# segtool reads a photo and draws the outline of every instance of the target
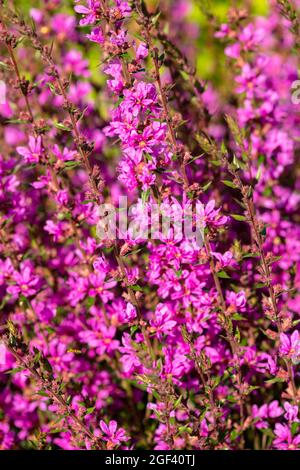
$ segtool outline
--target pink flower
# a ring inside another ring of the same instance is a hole
[[[29,13],[30,13],[31,18],[33,18],[33,19],[37,24],[41,24],[43,20],[43,12],[40,10],[35,8],[31,8]]]
[[[228,46],[227,46],[224,51],[227,56],[231,58],[238,59],[241,53],[241,48],[240,44],[236,43],[233,44]]]
[[[91,34],[88,34],[87,37],[90,41],[95,42],[99,44],[103,44],[105,42],[105,38],[103,34],[102,30],[99,26],[91,31]]]
[[[88,77],[89,75],[88,65],[88,61],[83,59],[82,57],[82,53],[80,51],[72,49],[65,54],[64,59],[64,68],[67,74],[73,73],[75,76],[79,76]]]
[[[102,431],[104,434],[103,439],[108,442],[108,448],[112,448],[119,445],[123,442],[125,442],[129,440],[124,429],[122,428],[117,429],[117,422],[113,420],[110,421],[108,425],[104,422],[106,421],[101,420],[100,423],[100,427]]]
[[[90,24],[94,24],[99,17],[100,9],[100,2],[96,0],[87,0],[87,6],[79,5],[75,6],[74,9],[76,12],[81,14],[85,16],[85,18],[81,19],[79,23],[80,25],[84,26]]]
[[[14,432],[10,429],[10,425],[9,424],[5,422],[1,422],[0,425],[0,450],[7,450],[12,449],[14,443],[14,439],[15,437]]]
[[[13,279],[15,283],[14,285],[10,285],[7,290],[10,294],[15,295],[22,294],[27,297],[35,294],[38,290],[40,282],[40,278],[33,274],[33,269],[27,265],[22,266],[20,272],[15,271],[13,275]]]
[[[233,254],[229,251],[228,251],[223,254],[216,252],[211,252],[211,254],[218,260],[221,269],[229,265],[230,265],[230,263],[233,258]]]
[[[76,24],[76,22],[74,16],[69,15],[62,13],[58,13],[51,18],[51,26],[54,32],[58,34],[60,38],[64,38],[67,37],[71,39],[73,39],[75,35],[74,35]]]
[[[299,422],[299,419],[297,418],[299,410],[297,405],[292,405],[288,402],[285,402],[284,404],[284,408],[286,412],[284,416],[285,419],[292,422]]]
[[[68,192],[67,190],[61,190],[57,192],[56,197],[57,203],[61,206],[67,206],[68,200],[69,199]]]
[[[163,347],[163,352],[165,357],[165,361],[164,372],[167,376],[172,375],[174,383],[180,383],[179,379],[189,370],[189,365],[186,359],[186,355],[179,352],[170,347]]]
[[[215,200],[212,200],[208,202],[204,208],[203,207],[202,205],[197,205],[196,208],[197,214],[200,219],[202,222],[204,227],[210,225],[213,227],[218,227],[227,223],[228,219],[228,217],[219,215],[220,209],[215,209]]]
[[[245,306],[246,306],[246,298],[244,290],[237,293],[232,291],[229,292],[227,292],[226,299],[227,297],[227,302],[231,305],[233,305],[237,309],[241,311],[243,311]]]
[[[74,307],[79,302],[86,297],[88,290],[88,279],[84,277],[80,277],[77,273],[73,273],[69,278],[67,282],[69,288],[68,299],[69,303],[70,301],[70,305]]]
[[[145,43],[141,43],[138,47],[136,51],[136,58],[137,60],[141,60],[147,57],[148,55],[148,49],[146,44]]]
[[[155,311],[153,320],[150,321],[152,328],[157,334],[158,332],[158,337],[161,337],[161,332],[166,334],[170,332],[176,326],[177,322],[173,319],[173,313],[168,305],[160,303],[157,306]]]
[[[282,415],[283,411],[279,404],[277,400],[275,400],[268,404],[268,416],[271,418],[276,418]]]
[[[70,150],[66,147],[65,146],[62,152],[59,147],[59,146],[55,144],[52,148],[52,152],[56,157],[59,160],[64,161],[75,160],[77,153],[76,151],[72,150]]]
[[[123,313],[119,316],[121,321],[125,323],[129,322],[128,323],[132,322],[137,316],[136,309],[131,303],[127,303],[126,308],[126,310],[122,312]]]
[[[265,404],[260,407],[256,406],[258,405],[253,405],[252,408],[252,416],[255,420],[255,427],[259,429],[267,428],[268,424],[266,420],[265,420],[268,416],[268,406],[269,405]]]
[[[300,345],[299,334],[298,330],[295,330],[290,337],[287,334],[283,333],[280,334],[280,345],[279,352],[281,356],[283,356],[291,358],[295,360],[299,359],[300,353]]]
[[[120,47],[126,44],[127,38],[127,32],[122,30],[117,33],[113,31],[111,31],[111,34],[110,39],[111,43],[119,47]]]
[[[42,154],[42,143],[41,136],[36,137],[30,136],[29,139],[28,147],[20,146],[16,149],[19,154],[24,157],[26,163],[38,163]]]
[[[51,220],[47,220],[45,226],[44,225],[44,230],[53,236],[53,241],[58,241],[62,240],[64,236],[64,232],[67,226],[66,222],[62,221],[54,222]]]
[[[123,107],[133,114],[134,118],[142,111],[147,109],[156,102],[157,98],[157,94],[156,89],[154,85],[150,83],[138,82],[133,89],[128,90],[124,90],[124,94],[125,98],[124,102],[122,103]]]
[[[142,171],[138,176],[138,180],[142,183],[142,190],[146,190],[155,184],[155,180],[156,180],[155,174],[151,172],[151,171],[147,165],[144,165]],[[151,148],[150,151],[151,153]]]
[[[104,303],[106,303],[113,298],[113,293],[109,291],[116,285],[116,281],[112,280],[108,281],[105,280],[106,276],[106,273],[102,271],[98,271],[89,275],[89,280],[91,287],[89,290],[89,296],[99,296]]]
[[[67,371],[74,356],[73,352],[69,352],[67,344],[63,343],[59,338],[55,338],[50,342],[49,347],[48,354],[49,360],[54,370],[58,372]]]
[[[238,37],[240,42],[243,44],[243,48],[246,50],[252,50],[262,41],[265,36],[265,32],[263,28],[261,26],[260,28],[250,23],[242,30]]]
[[[136,351],[133,346],[131,338],[129,334],[125,332],[122,338],[122,345],[119,349],[122,354],[121,360],[123,367],[124,372],[129,375],[133,374],[132,373],[140,370],[142,365],[140,360],[137,356]]]
[[[108,262],[102,254],[101,256],[97,257],[94,262],[93,265],[95,271],[100,271],[105,273],[106,275],[109,271],[109,264]]]
[[[115,339],[116,328],[112,326],[107,326],[101,322],[97,319],[92,318],[87,321],[87,329],[80,331],[78,335],[81,341],[88,344],[92,348],[96,348],[96,351],[99,356],[103,355],[104,353],[109,354],[113,352],[117,349],[119,345],[119,341]]]
[[[276,438],[273,443],[273,444],[276,449],[283,450],[295,450],[299,449],[300,443],[300,435],[293,437],[288,425],[284,425],[279,423],[276,423],[274,432],[276,437]]]
[[[103,69],[104,73],[113,77],[113,79],[108,80],[107,83],[112,92],[119,93],[117,94],[121,93],[125,85],[123,74],[122,66],[119,59],[115,59],[110,61],[109,65],[107,66]]]
[[[131,11],[132,11],[130,6],[128,2],[125,0],[115,0],[116,6],[115,10],[119,13],[122,18],[124,18],[130,15]]]

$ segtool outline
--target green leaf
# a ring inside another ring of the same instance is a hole
[[[241,221],[247,221],[246,217],[242,215],[238,214],[230,214],[230,218],[231,216],[234,220]]]
[[[266,384],[270,384],[281,383],[285,382],[285,380],[281,378],[277,377],[276,377],[272,379],[270,379],[265,381]]]
[[[66,162],[65,163],[64,167],[68,169],[71,169],[77,167],[81,165],[81,163],[77,161],[75,161],[71,160]]]
[[[87,416],[88,414],[92,414],[94,412],[95,408],[95,406],[93,407],[87,408],[86,412]]]
[[[217,147],[214,141],[209,138],[206,134],[202,133],[196,135],[196,138],[202,149],[209,155],[217,155]]]
[[[211,181],[209,182],[204,186],[203,185],[202,190],[203,192],[207,191],[207,189],[211,186],[212,182]]]
[[[10,119],[5,121],[6,123],[17,124],[26,124],[27,121],[19,119]]]
[[[242,321],[247,320],[246,318],[241,315],[237,313],[235,313],[232,317],[233,320],[237,320]]]
[[[293,436],[298,433],[299,423],[297,422],[293,422],[291,426],[291,431]]]
[[[225,271],[221,271],[217,273],[217,275],[219,278],[226,279],[230,279],[230,277]]]
[[[230,435],[230,440],[232,441],[236,440],[239,435],[239,432],[235,430],[233,430]]]
[[[144,205],[147,201],[148,201],[150,193],[150,189],[146,189],[148,190],[142,192],[142,201]]]
[[[227,186],[234,189],[238,189],[237,187],[232,181],[228,180],[222,180],[222,183]]]
[[[232,403],[236,403],[237,402],[237,398],[232,395],[228,395],[227,398],[228,401]]]
[[[135,326],[132,326],[130,330],[130,334],[133,335],[139,328],[139,326],[137,325],[133,325]]]
[[[235,119],[231,116],[229,115],[225,115],[225,118],[232,134],[236,142],[239,146],[242,146],[245,138],[245,134],[243,129],[239,127],[239,125]]]
[[[49,397],[48,393],[46,391],[42,390],[41,390],[37,392],[37,396],[38,395],[45,397]]]
[[[222,164],[222,162],[218,160],[212,160],[211,163],[215,166],[221,166]]]
[[[53,434],[64,432],[68,431],[65,429],[59,428],[54,429],[50,430],[50,433]]]
[[[22,367],[18,367],[11,369],[4,372],[6,374],[10,374],[14,375],[14,374],[24,370],[26,370]]]
[[[50,82],[46,85],[48,85],[52,93],[56,95],[58,94],[56,89],[54,85]]]
[[[44,366],[47,372],[48,371],[50,373],[52,373],[53,372],[52,367],[49,361],[45,356],[42,360]]]
[[[85,200],[81,202],[81,204],[86,205],[94,202],[91,200]]]
[[[264,238],[266,235],[266,226],[264,226],[260,233]]]
[[[259,258],[260,256],[260,254],[258,253],[246,253],[248,254],[244,254],[243,257],[244,258]]]
[[[258,182],[259,181],[261,177],[262,173],[263,166],[261,164],[258,168],[255,178]]]
[[[261,388],[259,387],[261,386],[249,386],[249,387],[247,391],[249,395],[252,391],[253,391]]]
[[[142,292],[142,288],[138,285],[131,285],[129,286],[132,290]]]
[[[95,299],[96,301],[95,297],[89,296],[86,300],[86,305],[88,308],[94,305],[95,303]]]
[[[183,397],[182,396],[181,394],[180,397],[175,401],[174,405],[174,409],[175,409],[179,406],[181,402]]]
[[[142,251],[142,248],[138,248],[132,251],[130,251],[123,256],[125,258],[134,254],[136,254]]]
[[[235,168],[242,169],[244,170],[246,167],[245,163],[244,163],[237,158],[236,155],[234,155],[233,160],[233,164]]]
[[[256,283],[254,286],[254,288],[258,289],[261,288],[267,287],[267,284],[265,283]]]
[[[190,434],[192,433],[192,429],[190,428],[188,424],[187,424],[183,426],[179,426],[178,429],[180,433],[182,433],[186,432]]]
[[[19,298],[20,305],[25,307],[26,309],[29,308],[30,308],[30,303],[28,299],[22,294],[21,294]]]
[[[161,11],[157,11],[159,12],[157,13],[153,16],[152,16],[151,20],[154,26],[158,21],[158,19],[159,19],[161,15]]]
[[[57,129],[66,131],[70,131],[70,129],[62,123],[58,122],[55,122],[54,125]]]
[[[120,54],[117,54],[118,56],[130,61],[132,60],[132,53],[131,55],[130,50],[127,50],[127,51]]]

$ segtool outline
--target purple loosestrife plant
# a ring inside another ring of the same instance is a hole
[[[266,16],[256,16],[251,9],[228,8],[226,23],[202,6],[205,35],[201,33],[191,14],[197,2],[180,0],[159,2],[110,0],[64,2],[58,1],[32,8],[25,20],[4,3],[0,17],[1,80],[6,84],[5,102],[0,104],[1,129],[0,181],[0,347],[0,449],[195,449],[263,449],[300,450],[299,407],[299,365],[300,361],[299,312],[300,303],[299,138],[299,110],[292,98],[299,60],[299,30],[296,15],[300,2],[270,1]],[[207,46],[215,62],[215,70],[208,79],[203,60],[196,65],[199,42],[202,50]],[[174,237],[186,220],[185,206],[193,210],[190,227],[197,232],[199,219],[202,231],[192,243],[185,231]],[[115,224],[123,222],[125,209],[118,204],[126,196],[130,227],[118,226],[111,238],[108,214],[113,214]]]

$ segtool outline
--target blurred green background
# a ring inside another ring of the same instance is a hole
[[[201,79],[210,81],[219,88],[221,92],[228,86],[231,79],[227,72],[226,57],[224,56],[223,47],[220,41],[214,39],[214,32],[212,25],[205,12],[211,13],[216,19],[218,23],[226,22],[227,14],[230,7],[234,6],[247,9],[251,15],[257,16],[266,15],[268,11],[269,1],[267,0],[190,0],[191,7],[188,16],[188,21],[197,24],[199,28],[199,36],[197,41],[198,51],[196,59],[196,65],[198,74]],[[102,84],[104,79],[103,75],[99,72],[99,49],[98,45],[90,43],[87,55],[90,62],[90,69],[92,76],[92,81],[98,84]],[[31,8],[44,8],[46,3],[42,0],[14,0],[13,3],[19,12],[26,16]],[[74,14],[74,0],[63,0],[57,10],[57,11]],[[160,0],[145,0],[150,10],[154,11],[156,7],[160,5]],[[171,8],[175,0],[163,0],[162,3],[168,3]],[[82,0],[83,5],[86,0]]]

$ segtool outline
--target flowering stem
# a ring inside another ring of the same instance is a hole
[[[155,353],[153,348],[147,331],[143,323],[142,315],[140,305],[135,293],[130,286],[127,274],[125,265],[121,255],[118,252],[117,246],[114,244],[114,249],[115,257],[117,261],[123,277],[125,281],[127,288],[129,297],[131,302],[136,308],[137,314],[141,328],[146,344],[148,351],[150,356],[153,361],[155,360]]]
[[[77,150],[86,169],[93,196],[96,202],[100,203],[99,193],[97,180],[89,159],[90,149],[85,139],[80,133],[75,115],[77,110],[75,110],[73,105],[67,96],[65,85],[61,79],[53,58],[51,49],[43,45],[35,31],[30,27],[25,24],[23,20],[19,20],[15,15],[15,21],[19,24],[22,33],[32,41],[34,47],[39,51],[44,62],[49,66],[51,74],[56,82],[59,91],[64,101],[63,107],[67,110],[70,120],[75,139],[74,140]]]
[[[96,448],[105,449],[105,446],[97,439],[93,435],[88,428],[76,415],[70,407],[62,395],[58,392],[53,389],[51,382],[47,383],[45,379],[34,367],[30,366],[27,362],[9,343],[8,339],[4,337],[1,338],[5,340],[4,341],[6,347],[14,357],[19,364],[31,373],[32,376],[36,378],[38,382],[42,383],[42,388],[47,392],[52,399],[62,406],[66,413],[79,427],[84,434],[90,439],[93,444],[95,442]],[[77,437],[75,429],[70,426],[70,430],[75,437]]]
[[[23,85],[23,81],[20,74],[17,62],[14,55],[13,49],[11,45],[10,40],[8,33],[8,32],[4,26],[4,31],[6,32],[7,36],[6,45],[13,65],[17,78],[19,86],[20,89],[24,97],[28,113],[30,117],[30,122],[34,123],[34,119],[33,115],[29,101],[28,96],[26,89]],[[34,127],[34,132],[36,132],[35,129]],[[3,25],[5,24],[3,22],[2,25]]]
[[[272,282],[271,270],[265,254],[263,245],[264,241],[259,227],[260,225],[256,213],[253,198],[253,192],[252,187],[245,186],[238,172],[238,169],[232,167],[228,162],[227,155],[223,155],[222,160],[229,172],[233,176],[234,181],[241,192],[247,215],[247,220],[251,228],[256,246],[259,252],[261,268],[264,276],[264,281],[266,284],[273,311],[272,315],[278,330],[279,335],[283,332],[282,328],[279,309],[276,299],[276,294]],[[296,403],[298,394],[295,384],[292,365],[288,362],[287,366],[287,370],[293,394],[293,399]],[[248,155],[248,162],[251,156]],[[243,143],[243,147],[245,150],[245,146]]]
[[[191,356],[194,362],[196,370],[200,378],[204,391],[208,398],[211,408],[214,419],[214,424],[216,425],[220,424],[219,421],[219,416],[218,407],[216,402],[214,396],[213,390],[210,383],[211,380],[209,372],[206,370],[204,374],[205,369],[202,363],[201,357],[200,357],[195,348],[194,343],[184,324],[182,328],[182,335],[185,342],[190,346]],[[207,378],[204,376],[207,375]],[[217,429],[218,432],[218,426]]]
[[[5,42],[15,73],[18,83],[19,88],[25,100],[26,107],[33,129],[34,136],[37,137],[38,135],[37,130],[38,126],[35,122],[34,117],[29,100],[28,95],[28,85],[27,81],[22,79],[16,59],[14,53],[12,45],[13,38],[9,34],[5,25],[5,24],[0,16],[0,21],[2,25],[5,35],[6,33],[6,38]],[[53,186],[57,192],[59,187],[57,177],[51,166],[47,164],[47,168],[49,169],[52,180]]]
[[[140,7],[137,2],[134,2],[142,24],[148,50],[151,51],[151,55],[154,67],[154,74],[157,85],[164,114],[164,116],[168,129],[169,138],[174,155],[182,154],[181,148],[179,146],[177,142],[175,133],[173,125],[173,121],[168,107],[168,103],[167,98],[161,79],[158,52],[157,48],[154,47],[150,31],[150,27],[148,18],[144,15]],[[181,170],[184,186],[187,188],[189,185],[188,179],[186,173],[183,154],[181,156]]]
[[[289,376],[290,383],[292,388],[293,396],[293,401],[298,404],[298,393],[294,378],[294,374],[292,362],[289,359],[287,362],[287,369]]]
[[[178,145],[176,138],[172,120],[168,107],[167,97],[163,87],[160,74],[160,70],[158,54],[158,50],[153,46],[148,18],[146,18],[138,4],[138,2],[135,2],[135,6],[144,27],[144,32],[146,39],[148,49],[153,52],[151,54],[154,66],[154,75],[160,95],[161,101],[168,130],[170,142],[175,155],[182,153],[182,152]],[[233,354],[237,356],[237,346],[227,325],[226,306],[220,282],[214,265],[214,261],[212,256],[209,242],[206,239],[205,243],[205,247],[210,260],[210,266],[214,281],[218,294],[221,309],[224,315],[226,332]],[[239,400],[241,423],[241,445],[244,445],[243,431],[244,421],[244,413],[243,400],[241,392],[242,376],[240,365],[238,363],[237,370],[237,377],[239,392]],[[189,186],[189,182],[185,167],[184,158],[182,155],[180,167],[181,174],[184,185],[184,189],[186,192]]]
[[[204,235],[204,245],[208,256],[210,261],[210,267],[213,277],[216,289],[218,294],[219,302],[223,316],[222,326],[223,326],[226,332],[227,340],[229,342],[233,355],[237,357],[237,363],[236,367],[237,371],[237,379],[239,395],[239,403],[241,422],[241,445],[244,445],[243,431],[244,423],[245,418],[244,413],[243,396],[241,392],[242,382],[242,374],[238,356],[239,352],[238,350],[239,348],[237,343],[235,339],[232,334],[232,326],[231,321],[228,317],[226,310],[226,305],[220,281],[218,277],[216,268],[209,240]]]

